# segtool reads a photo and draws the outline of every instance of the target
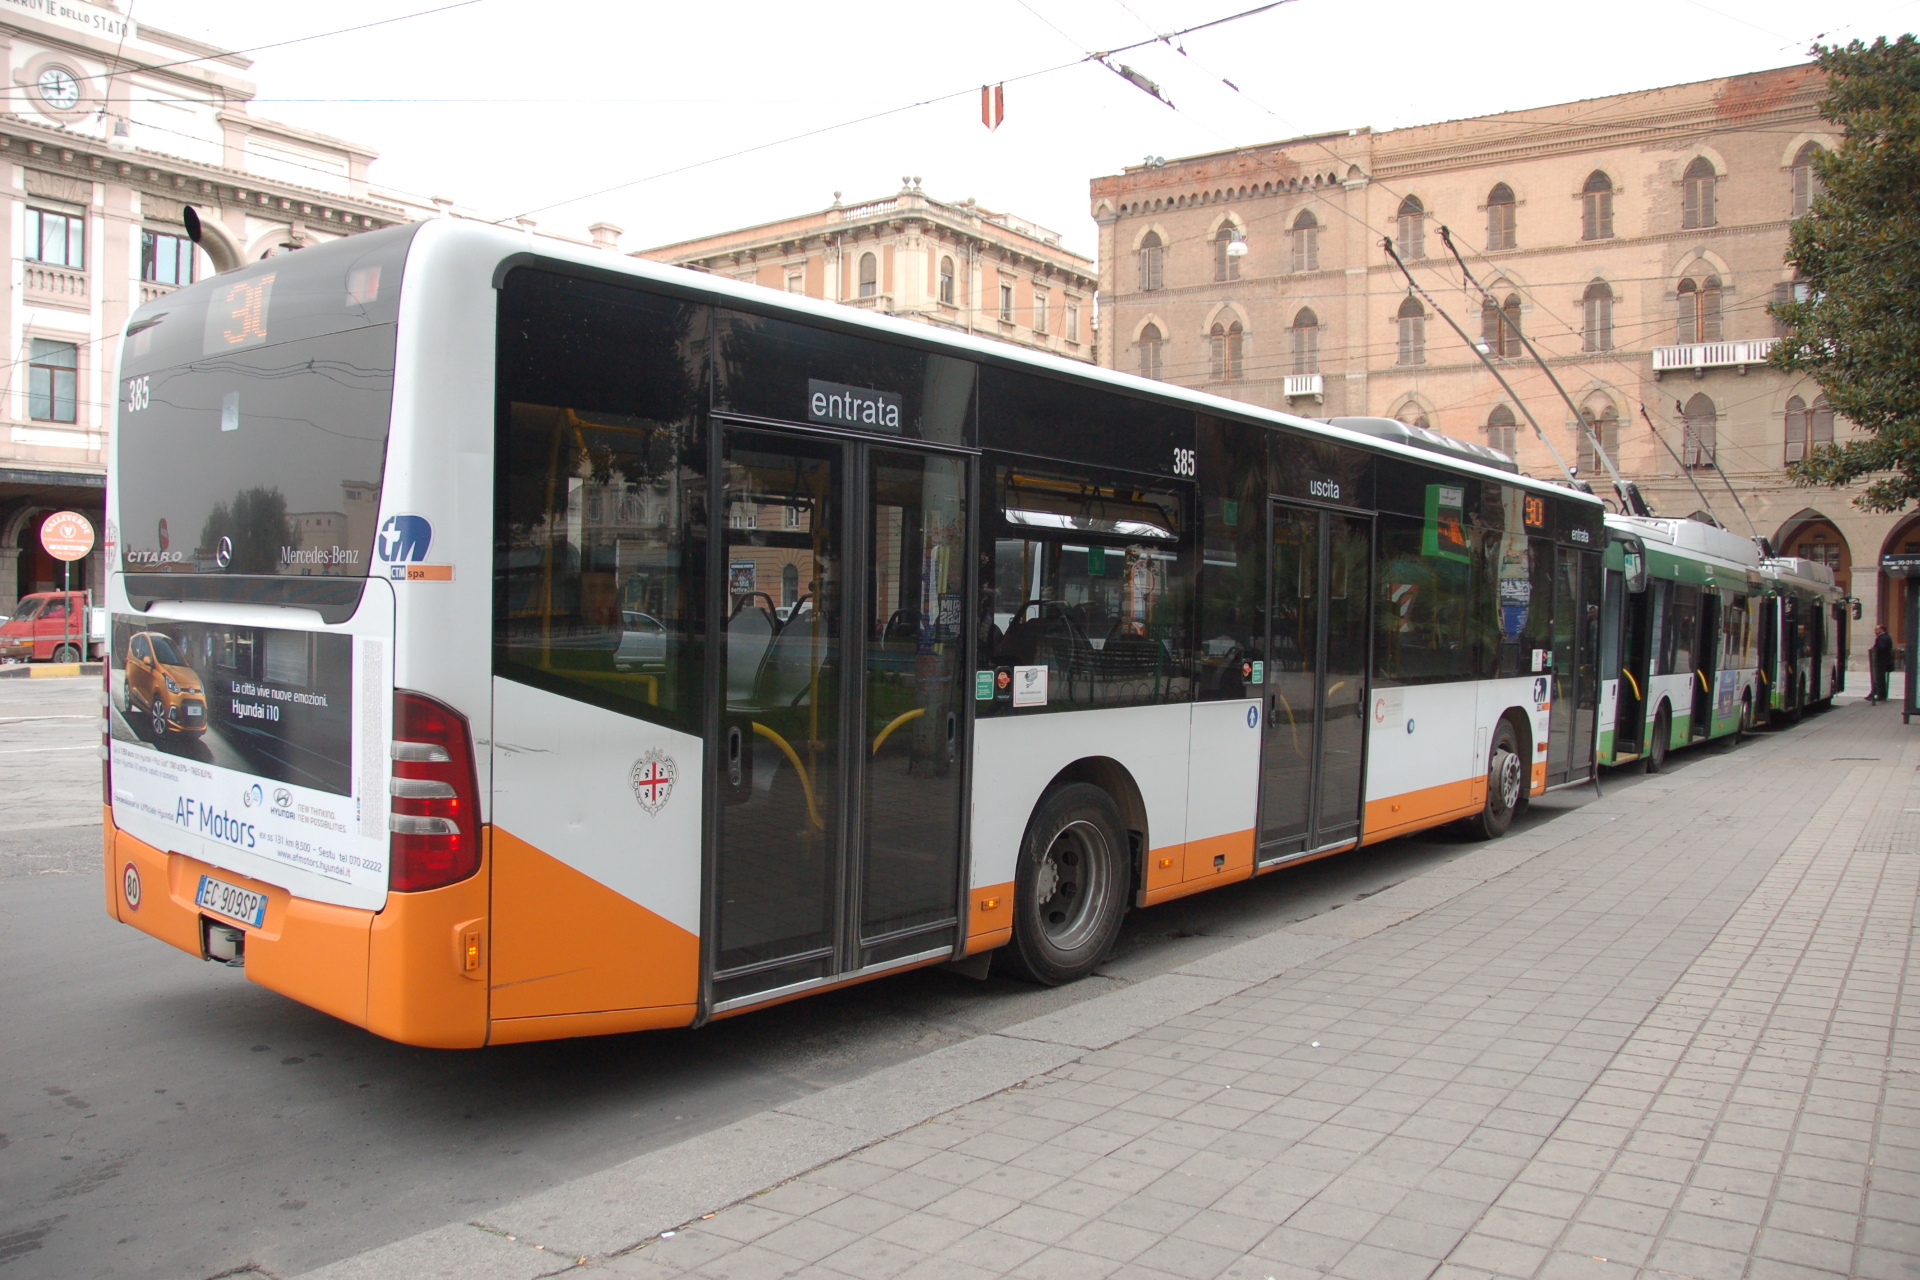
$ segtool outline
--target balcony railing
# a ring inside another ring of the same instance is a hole
[[[1288,398],[1310,396],[1318,400],[1323,399],[1324,389],[1324,379],[1321,373],[1286,375],[1284,379],[1284,393]]]
[[[893,310],[893,299],[891,295],[878,293],[867,296],[858,296],[844,300],[846,305],[873,310],[883,314],[891,314]]]
[[[1653,348],[1652,365],[1654,373],[1691,370],[1698,375],[1708,369],[1732,367],[1744,372],[1747,366],[1765,364],[1769,353],[1778,342],[1778,337],[1662,346]]]
[[[32,262],[26,262],[23,271],[26,300],[30,302],[45,302],[69,307],[82,308],[87,307],[87,279],[84,271]]]
[[[153,301],[174,291],[179,286],[144,280],[139,283],[139,300],[142,305]]]

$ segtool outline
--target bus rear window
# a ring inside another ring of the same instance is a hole
[[[365,578],[372,558],[391,409],[398,287],[411,228],[404,233],[375,233],[270,259],[168,295],[142,309],[129,326],[120,395],[116,487],[122,569],[128,572],[285,578]]]

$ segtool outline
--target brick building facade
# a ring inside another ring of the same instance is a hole
[[[1103,364],[1309,416],[1387,415],[1514,453],[1527,473],[1556,478],[1561,472],[1526,422],[1529,408],[1561,457],[1608,491],[1577,420],[1513,335],[1516,328],[1537,346],[1616,462],[1665,515],[1701,508],[1694,482],[1730,529],[1748,531],[1713,462],[1725,471],[1758,529],[1780,550],[1829,563],[1873,617],[1896,615],[1893,585],[1871,569],[1882,552],[1920,546],[1920,515],[1874,516],[1856,510],[1848,493],[1795,487],[1783,468],[1809,446],[1848,436],[1812,383],[1765,367],[1776,329],[1765,305],[1795,287],[1785,255],[1790,224],[1815,191],[1809,158],[1840,135],[1818,112],[1826,83],[1813,67],[1798,67],[1383,132],[1361,129],[1143,165],[1090,183],[1100,240]],[[1382,245],[1389,238],[1434,302],[1487,348],[1520,399],[1509,396],[1465,343],[1408,285]],[[1438,233],[1445,225],[1492,302],[1466,288]],[[1864,625],[1855,629],[1856,652],[1871,636]]]

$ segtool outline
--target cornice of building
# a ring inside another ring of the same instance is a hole
[[[1537,121],[1520,122],[1528,131],[1524,139],[1483,137],[1451,139],[1394,149],[1389,135],[1381,136],[1372,176],[1381,180],[1419,172],[1442,172],[1550,155],[1651,145],[1675,139],[1763,128],[1793,121],[1820,120],[1820,104],[1827,92],[1824,82],[1743,106],[1738,112],[1725,110],[1708,101],[1694,101],[1621,116],[1595,117],[1565,122]]]
[[[208,201],[222,208],[246,208],[274,218],[315,219],[314,230],[324,231],[331,226],[358,231],[410,220],[401,206],[334,193],[139,148],[124,153],[110,148],[105,141],[0,112],[0,152],[25,165],[89,182],[113,182],[178,202]]]
[[[870,233],[878,235],[936,227],[970,239],[981,246],[1015,253],[1058,270],[1076,272],[1091,280],[1095,277],[1095,261],[1060,245],[1058,235],[1010,214],[993,212],[976,205],[939,202],[910,187],[893,196],[849,205],[837,203],[822,210],[633,252],[633,256],[686,265],[717,257],[800,252],[800,246],[832,243]]]

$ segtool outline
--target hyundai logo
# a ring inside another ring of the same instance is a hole
[[[216,562],[219,568],[224,569],[230,564],[233,554],[233,546],[231,538],[223,535],[218,542],[216,553]]]

